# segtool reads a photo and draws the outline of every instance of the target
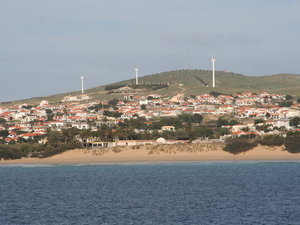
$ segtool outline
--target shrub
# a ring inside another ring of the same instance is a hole
[[[125,85],[109,85],[105,87],[105,90],[108,91],[117,89],[127,86]]]
[[[293,153],[300,153],[300,132],[294,132],[292,133],[288,133],[287,137],[285,141],[285,147],[288,152]]]
[[[257,146],[257,142],[252,140],[249,140],[245,138],[235,138],[231,139],[227,139],[226,141],[226,144],[223,150],[233,154],[235,155],[244,152],[248,151]]]
[[[284,101],[278,104],[280,105],[278,106],[283,107],[289,107],[294,104],[293,103],[292,101]]]
[[[300,117],[295,117],[291,119],[290,120],[289,125],[294,127],[298,127],[300,123]]]
[[[262,119],[256,119],[254,122],[255,126],[256,125],[260,123],[264,123],[264,120]]]
[[[142,84],[136,85],[134,84],[130,86],[134,89],[139,89],[144,88],[152,90],[155,90],[153,91],[165,88],[167,88],[170,86],[166,84]]]
[[[1,147],[0,145],[0,158],[7,159],[17,159],[22,158],[22,154],[21,151],[16,148],[6,145],[2,145]]]
[[[292,100],[293,98],[293,96],[287,94],[286,96],[286,100]]]
[[[284,144],[284,138],[282,136],[276,135],[269,135],[257,141],[259,144],[267,146],[280,146]]]

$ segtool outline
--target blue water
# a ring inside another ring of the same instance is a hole
[[[85,224],[89,225],[96,224],[203,224],[281,224],[300,224],[300,163],[286,163],[279,162],[275,163],[210,163],[159,165],[118,165],[84,166],[16,167],[0,167],[0,225],[11,224],[15,225],[22,224],[30,225],[39,224]]]

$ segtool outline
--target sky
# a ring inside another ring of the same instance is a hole
[[[216,59],[216,69],[255,76],[288,73],[300,74],[299,54],[300,50],[300,0],[294,0],[112,0],[108,1],[96,0],[0,0],[0,101],[8,101],[81,90],[80,76],[85,74],[85,88],[91,88],[134,77],[134,67],[140,68],[139,75],[145,75],[179,69],[211,69],[210,57],[214,55]]]

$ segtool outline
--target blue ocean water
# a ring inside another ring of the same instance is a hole
[[[300,224],[300,163],[294,162],[266,162],[254,163],[248,162],[236,163],[202,163],[159,165],[110,165],[88,166],[50,166],[28,167],[0,167],[0,225],[10,224],[17,225],[53,224],[57,225],[64,224],[121,224],[219,224]]]

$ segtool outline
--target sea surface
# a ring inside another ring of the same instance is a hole
[[[8,224],[17,225],[21,224],[32,225],[39,224],[43,225],[52,224],[58,225],[79,224],[91,225],[96,224],[116,224],[120,225],[133,224],[173,224],[224,224],[229,225],[240,224],[244,225],[251,224],[278,224],[282,225],[293,224],[300,224],[300,162],[217,162],[215,163],[181,163],[154,165],[90,165],[56,166],[44,165],[38,166],[30,165],[0,166],[0,225]]]

